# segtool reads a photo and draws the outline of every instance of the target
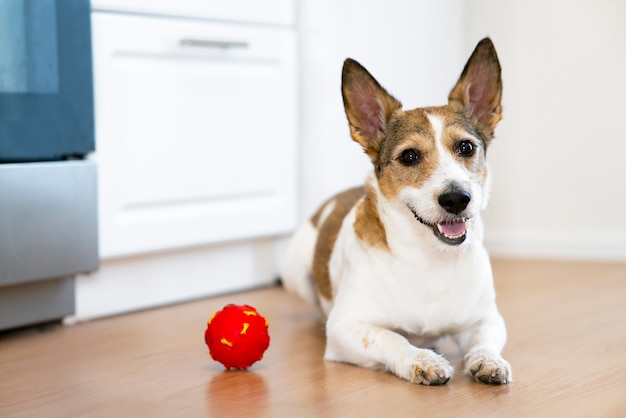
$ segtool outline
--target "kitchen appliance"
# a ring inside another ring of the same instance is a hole
[[[90,0],[13,0],[0,2],[0,330],[56,320],[74,312],[74,274],[95,270],[98,265],[96,165],[87,156],[94,151],[94,118],[90,10]]]

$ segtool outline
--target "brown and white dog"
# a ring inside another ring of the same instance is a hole
[[[431,350],[443,336],[452,336],[464,354],[465,371],[481,383],[503,384],[512,381],[511,365],[500,355],[506,339],[505,324],[497,309],[490,262],[483,244],[483,225],[480,213],[487,203],[489,182],[486,152],[501,116],[501,70],[495,49],[490,39],[483,39],[476,47],[444,106],[403,110],[400,102],[392,96],[356,61],[348,58],[343,65],[342,84],[343,100],[352,138],[363,147],[375,166],[364,186],[346,191],[328,200],[309,221],[297,230],[288,249],[281,277],[285,286],[312,303],[319,304],[326,317],[326,359],[372,368],[383,368],[410,382],[432,385],[445,384],[451,377],[454,369],[444,357]]]

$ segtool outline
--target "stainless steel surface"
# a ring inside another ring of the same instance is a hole
[[[97,230],[97,208],[96,165],[90,161],[63,161],[59,162],[12,164],[0,164],[0,330],[15,327],[59,319],[74,312],[74,274],[95,270],[99,265]]]
[[[97,232],[97,196],[95,163],[88,161],[65,161],[63,162],[11,164],[0,165],[0,286],[53,277],[67,276],[76,273],[94,270],[98,265]]]
[[[75,309],[75,280],[72,276],[55,279],[25,283],[11,286],[0,287],[0,330],[51,321],[55,321],[73,313]]]

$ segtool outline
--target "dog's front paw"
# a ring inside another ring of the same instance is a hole
[[[465,356],[466,373],[472,376],[478,382],[489,384],[506,384],[512,381],[512,375],[511,368],[508,362],[498,354],[485,349],[477,349],[472,351]]]
[[[453,367],[449,363],[444,357],[430,350],[424,349],[412,360],[409,369],[409,380],[413,383],[427,385],[441,385],[447,383],[452,376],[454,371]]]

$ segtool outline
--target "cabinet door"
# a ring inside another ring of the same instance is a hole
[[[92,17],[96,114],[96,156],[99,166],[100,247],[102,256],[106,257],[284,233],[293,227],[295,220],[296,123],[295,36],[290,29],[233,25],[184,20],[93,13]]]

